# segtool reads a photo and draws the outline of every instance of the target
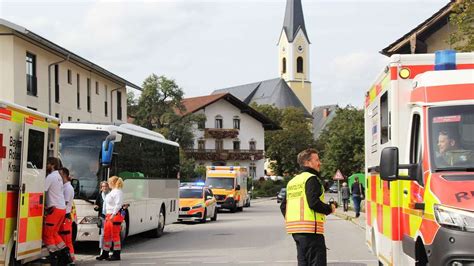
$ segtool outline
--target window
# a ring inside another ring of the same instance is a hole
[[[69,68],[67,71],[67,80],[68,84],[72,84],[72,72]]]
[[[26,76],[27,90],[27,94],[33,96],[37,96],[37,87],[36,66],[36,56],[33,54],[27,52],[26,55]]]
[[[256,176],[256,167],[255,163],[250,163],[249,168],[249,175],[254,179]]]
[[[77,109],[81,110],[80,109],[80,76],[81,75],[77,74]]]
[[[253,140],[252,139],[249,143],[249,149],[254,151],[255,149],[256,151],[256,142]]]
[[[223,128],[223,121],[222,116],[218,115],[215,118],[215,128]]]
[[[91,82],[90,78],[87,78],[87,111],[90,112],[91,112]]]
[[[380,101],[380,115],[381,135],[381,144],[383,144],[389,141],[390,137],[389,128],[389,119],[390,121],[388,106],[388,92],[386,92],[381,96]]]
[[[99,95],[99,83],[97,80],[95,83],[95,90],[97,95]]]
[[[285,56],[282,60],[282,73],[285,74],[286,72],[286,60]]]
[[[27,163],[27,168],[38,169],[43,169],[44,158],[45,140],[44,142],[45,133],[37,130],[30,129],[28,133],[28,140]]]
[[[237,116],[236,115],[233,119],[233,128],[236,129],[240,129],[240,118]]]
[[[233,150],[237,150],[236,151],[240,150],[240,142],[239,140],[235,140],[234,142],[233,140]]]
[[[204,139],[200,139],[199,141],[198,139],[198,149],[201,150],[205,150],[205,141]]]
[[[199,120],[197,125],[199,130],[201,130],[205,129],[205,122],[207,121],[203,120]]]
[[[118,120],[122,120],[122,102],[121,98],[122,93],[119,91],[117,91],[117,118]]]
[[[59,78],[59,65],[57,64],[55,64],[54,69],[54,77],[55,95],[55,102],[58,103],[60,102],[60,96]]]
[[[60,118],[60,114],[59,113],[55,113],[55,117],[58,118]]]
[[[70,116],[68,116],[68,122],[71,122],[72,121],[72,117]]]
[[[223,141],[222,139],[219,139],[215,140],[215,149],[219,151],[222,150],[223,150]]]
[[[104,93],[105,97],[104,106],[104,113],[107,118],[108,115],[108,109],[107,94],[107,85],[104,85]]]
[[[419,159],[421,159],[421,148],[420,119],[420,115],[418,114],[414,114],[413,117],[411,133],[410,157],[410,164],[414,164],[419,162]]]
[[[297,73],[303,73],[303,59],[302,57],[298,57],[297,60]]]

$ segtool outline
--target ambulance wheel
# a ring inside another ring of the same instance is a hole
[[[207,207],[204,212],[203,217],[200,221],[202,223],[206,223],[207,219]]]
[[[211,217],[211,221],[216,221],[217,219],[217,207],[214,212],[214,214],[212,218]]]
[[[158,238],[162,236],[164,232],[165,222],[165,211],[164,206],[162,206],[159,213],[158,222],[157,228],[150,231],[150,236],[153,238]]]

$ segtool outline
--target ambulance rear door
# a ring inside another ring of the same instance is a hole
[[[23,259],[41,254],[42,242],[42,230],[44,202],[44,186],[46,171],[47,140],[48,128],[46,122],[43,126],[39,126],[42,122],[35,123],[28,117],[23,124],[22,146],[19,187],[20,186],[18,205],[18,213],[16,239],[16,256],[17,260]]]

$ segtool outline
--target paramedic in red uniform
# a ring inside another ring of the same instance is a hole
[[[66,207],[66,213],[64,221],[60,229],[60,235],[68,248],[69,248],[70,255],[72,260],[75,260],[73,243],[72,242],[72,208],[74,196],[74,189],[71,184],[72,177],[71,177],[68,168],[60,168],[59,172],[62,178],[63,184],[63,189]]]
[[[100,260],[104,259],[112,261],[120,260],[121,246],[120,236],[121,228],[121,224],[125,217],[122,215],[123,195],[122,189],[123,187],[123,180],[117,176],[113,176],[108,179],[108,183],[111,190],[106,196],[105,199],[106,214],[104,230],[104,235],[103,252],[101,256],[96,259]],[[113,255],[109,258],[109,251],[113,248]]]
[[[46,168],[48,174],[45,181],[45,193],[46,197],[45,216],[43,230],[43,242],[50,253],[50,257],[51,265],[63,265],[71,262],[70,257],[69,250],[62,239],[58,232],[59,232],[60,227],[64,220],[66,212],[66,208],[63,190],[63,182],[58,170],[60,166],[60,163],[58,159],[54,157],[49,157],[47,160],[47,164]]]

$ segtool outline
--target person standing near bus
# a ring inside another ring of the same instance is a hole
[[[64,220],[66,213],[66,207],[63,190],[63,181],[58,171],[60,166],[60,162],[58,158],[50,157],[47,160],[46,169],[48,174],[45,181],[45,194],[46,201],[44,222],[42,239],[47,248],[50,253],[50,259],[51,265],[64,265],[72,262],[68,248],[59,234],[59,230]]]
[[[111,190],[105,198],[106,216],[105,220],[104,233],[104,237],[103,250],[107,253],[103,254],[106,260],[113,261],[120,260],[121,248],[121,242],[120,238],[121,228],[121,224],[124,220],[124,216],[122,215],[123,195],[122,189],[123,187],[123,180],[117,176],[113,176],[108,179],[108,183]],[[113,255],[110,257],[108,257],[108,252],[113,248]]]
[[[63,183],[63,189],[65,201],[66,209],[66,213],[64,221],[61,226],[59,234],[60,234],[67,247],[69,248],[70,255],[72,260],[75,261],[74,250],[72,239],[72,213],[71,215],[74,197],[74,189],[71,184],[72,177],[71,177],[68,168],[61,168],[59,171],[60,176],[62,177]]]
[[[107,181],[102,181],[100,184],[100,191],[97,196],[95,203],[94,210],[98,212],[99,223],[98,224],[100,237],[99,238],[99,247],[101,250],[101,255],[97,257],[96,256],[96,260],[101,260],[105,259],[109,257],[109,251],[107,251],[103,250],[104,236],[104,229],[106,213],[105,199],[106,195],[110,192],[109,186]]]
[[[287,233],[291,234],[296,244],[297,252],[297,260],[299,266],[314,265],[322,266],[327,264],[327,254],[324,235],[324,227],[326,216],[334,212],[337,206],[336,201],[329,204],[325,203],[323,182],[321,181],[319,172],[321,164],[318,153],[315,149],[306,149],[299,153],[297,157],[298,164],[303,168],[302,172],[294,177],[288,182],[286,195],[281,204],[280,208],[285,218]]]

